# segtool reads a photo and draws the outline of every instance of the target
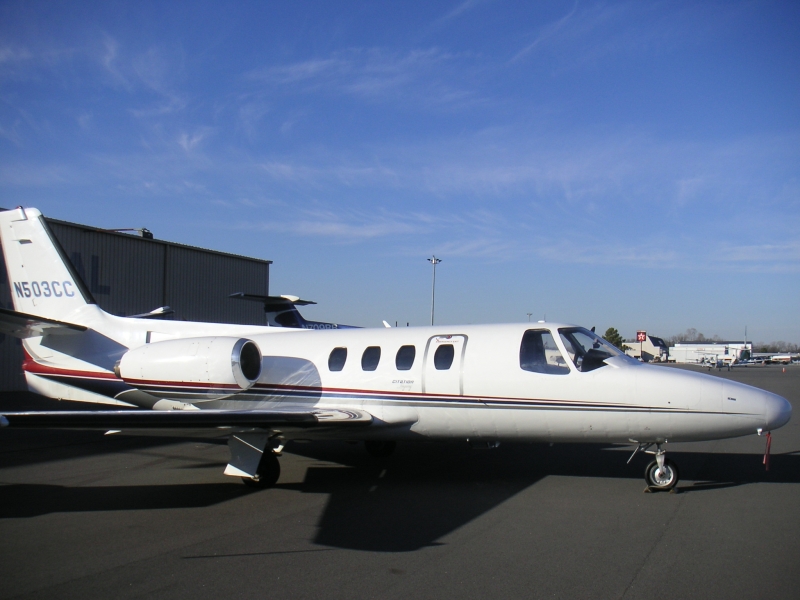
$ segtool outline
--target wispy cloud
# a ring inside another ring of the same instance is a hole
[[[520,137],[510,132],[497,131],[488,139],[481,134],[436,140],[404,146],[397,145],[371,148],[370,164],[356,158],[347,159],[308,155],[304,160],[264,161],[258,166],[273,179],[315,187],[335,181],[351,185],[378,185],[417,190],[436,195],[466,194],[471,197],[502,195],[511,192],[553,197],[578,202],[590,197],[597,197],[617,189],[624,183],[650,174],[665,177],[663,162],[667,154],[683,155],[688,165],[698,150],[687,156],[685,147],[669,147],[640,136],[596,139],[585,137],[559,141]]]
[[[314,59],[282,66],[269,67],[249,72],[248,77],[268,83],[286,84],[304,81],[324,79],[338,77],[352,72],[355,66],[352,60],[348,60],[344,58],[331,58],[327,59]]]
[[[73,165],[52,163],[48,164],[35,164],[20,162],[4,162],[0,167],[0,185],[7,186],[11,188],[29,188],[36,189],[66,185],[85,184],[89,179],[83,169],[76,169]]]
[[[25,46],[10,44],[0,47],[0,81],[31,82],[42,81],[59,72],[65,62],[80,53],[71,47],[43,47],[39,44],[33,43]]]
[[[122,73],[118,62],[119,54],[119,44],[116,39],[105,33],[102,42],[102,48],[99,54],[98,59],[108,75],[110,75],[113,81],[129,91],[132,89],[131,82]]]
[[[487,0],[465,0],[458,5],[445,15],[441,20],[448,20],[453,19],[460,16],[465,13],[469,12],[477,6],[485,2]]]
[[[800,272],[800,238],[786,242],[780,243],[746,244],[740,245],[722,244],[715,248],[713,255],[714,260],[722,263],[745,268],[752,271],[763,272]]]
[[[552,38],[567,24],[577,11],[578,5],[577,0],[568,14],[554,22],[542,27],[537,33],[533,41],[520,50],[517,54],[512,57],[511,62],[517,61],[529,53],[542,43]]]
[[[241,228],[265,230],[304,236],[333,238],[345,242],[355,242],[378,238],[422,233],[426,228],[424,224],[413,218],[381,211],[375,214],[349,210],[336,210],[308,209],[301,210],[295,218],[278,221],[271,221],[253,224],[241,225]]]
[[[320,187],[327,183],[332,181],[349,186],[361,186],[380,183],[385,185],[396,179],[394,172],[389,168],[378,165],[340,163],[336,164],[309,164],[289,162],[270,162],[259,163],[259,168],[265,173],[274,179],[301,185],[310,185],[314,187]]]
[[[662,237],[632,236],[622,243],[588,233],[583,235],[581,244],[539,236],[529,248],[531,253],[549,262],[612,266],[626,266],[639,268],[696,271],[724,271],[746,273],[791,273],[800,272],[800,240],[774,244],[734,245],[720,242],[714,239],[697,238],[690,240]]]
[[[184,132],[180,133],[177,142],[187,153],[195,149],[202,141],[208,137],[213,130],[210,128],[206,127],[198,129],[191,134]]]
[[[172,61],[166,57],[158,48],[152,47],[146,51],[135,56],[131,62],[131,67],[139,82],[161,99],[154,105],[146,108],[132,109],[131,113],[135,116],[144,118],[164,115],[180,111],[186,107],[187,101],[175,88],[178,75]]]
[[[526,254],[524,247],[515,239],[496,237],[471,237],[455,239],[435,244],[432,250],[436,254],[443,256],[505,262],[518,259]],[[422,251],[416,251],[414,255],[420,255]]]
[[[595,64],[614,55],[625,57],[633,55],[658,54],[669,48],[684,48],[716,35],[720,22],[724,22],[726,14],[740,10],[734,6],[689,3],[662,14],[654,4],[630,2],[580,4],[576,1],[571,10],[559,19],[538,28],[530,34],[532,39],[516,52],[509,62],[513,63],[547,49],[557,72]]]
[[[413,97],[416,102],[429,106],[445,104],[451,106],[463,103],[478,101],[471,90],[462,88],[454,82],[449,68],[453,63],[467,59],[468,55],[459,55],[443,51],[437,48],[415,49],[403,53],[389,51],[380,48],[356,49],[335,52],[329,57],[252,70],[246,75],[249,80],[271,86],[292,86],[307,93],[319,91],[356,96],[363,98],[396,100]]]
[[[33,58],[33,54],[25,48],[19,48],[8,46],[0,47],[0,65],[17,63],[31,60]]]
[[[269,112],[269,105],[265,100],[259,99],[248,99],[238,108],[238,117],[239,125],[246,136],[251,140],[256,138],[261,124],[264,118]]]

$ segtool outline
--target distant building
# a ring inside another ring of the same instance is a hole
[[[670,349],[662,338],[648,335],[646,341],[642,342],[626,342],[626,346],[628,346],[627,355],[637,359],[641,358],[644,362],[667,362],[670,357]]]
[[[669,348],[670,359],[677,363],[694,364],[715,363],[720,360],[725,364],[737,362],[751,358],[752,352],[752,342],[724,341],[714,342],[704,341],[702,342],[686,342],[676,343],[674,347]]]

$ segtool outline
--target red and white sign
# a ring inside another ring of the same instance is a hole
[[[642,342],[646,341],[647,337],[647,336],[645,331],[637,331],[637,334],[636,341],[641,342]]]

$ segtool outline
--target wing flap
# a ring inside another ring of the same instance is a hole
[[[5,427],[36,429],[54,428],[67,429],[192,429],[227,427],[247,427],[268,429],[276,427],[301,429],[318,427],[363,426],[372,423],[372,416],[363,410],[333,409],[251,411],[193,410],[154,411],[150,410],[92,411],[47,411],[7,413],[0,415],[0,426]]]

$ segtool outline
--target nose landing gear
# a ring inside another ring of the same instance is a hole
[[[640,443],[629,459],[628,464],[636,453],[641,451],[655,456],[655,459],[648,464],[645,470],[645,480],[648,486],[646,491],[669,491],[673,490],[679,480],[679,473],[677,465],[672,460],[666,459],[666,452],[662,447],[662,443]],[[656,450],[649,450],[654,445],[656,446]]]

